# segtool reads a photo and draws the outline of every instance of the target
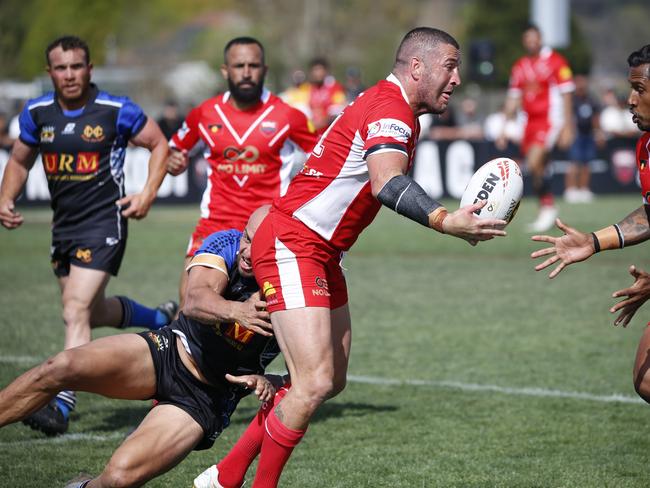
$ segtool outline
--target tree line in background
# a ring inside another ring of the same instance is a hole
[[[510,66],[521,53],[520,33],[529,16],[529,2],[518,0],[470,0],[446,1],[412,0],[406,3],[389,0],[273,0],[105,0],[52,2],[48,0],[0,0],[0,78],[30,79],[43,73],[45,61],[43,51],[48,42],[59,35],[73,33],[88,41],[96,65],[127,65],[158,64],[162,66],[189,59],[203,59],[215,67],[221,64],[221,49],[230,37],[247,34],[257,36],[267,45],[267,61],[271,68],[271,82],[277,86],[286,85],[292,70],[303,67],[312,56],[321,55],[329,57],[338,76],[350,65],[358,66],[369,83],[385,76],[390,68],[397,42],[408,29],[418,25],[433,25],[447,30],[458,38],[463,48],[465,79],[473,66],[469,48],[475,40],[488,40],[492,47],[493,73],[476,81],[487,86],[502,87],[506,85]],[[576,72],[589,73],[593,54],[574,14],[571,24],[571,46],[561,50],[570,60]]]

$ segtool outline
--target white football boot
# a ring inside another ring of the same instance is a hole
[[[528,232],[537,233],[545,232],[549,230],[554,226],[558,213],[557,208],[553,206],[542,206],[539,211],[539,213],[536,220],[527,226]]]
[[[193,488],[225,488],[218,482],[218,470],[216,464],[211,466],[195,478],[193,484]]]

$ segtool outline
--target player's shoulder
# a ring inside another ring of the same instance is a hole
[[[643,134],[641,135],[637,141],[637,149],[641,149],[646,148],[650,153],[650,148],[648,148],[648,147],[650,143],[650,132],[643,132]]]
[[[387,79],[381,81],[358,96],[354,103],[356,105],[365,106],[367,111],[371,113],[385,114],[387,117],[398,118],[412,125],[415,119],[412,110],[405,97],[400,86],[395,82]]]
[[[96,97],[94,101],[95,104],[107,107],[112,107],[118,109],[120,109],[128,105],[137,105],[128,96],[124,96],[114,95],[109,93],[105,91],[99,90]]]
[[[220,254],[225,250],[230,250],[234,248],[238,248],[240,240],[243,234],[241,231],[234,229],[215,232],[209,235],[204,241],[197,253],[205,253]]]
[[[44,107],[53,106],[55,102],[55,95],[52,91],[44,94],[38,97],[32,98],[28,100],[25,104],[25,110],[30,111],[38,109]]]
[[[215,105],[224,105],[224,93],[219,94],[208,98],[199,103],[195,108],[201,111],[208,110],[214,110]]]

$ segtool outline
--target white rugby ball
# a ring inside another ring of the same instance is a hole
[[[461,208],[486,199],[488,203],[482,208],[474,212],[479,218],[495,218],[510,222],[518,209],[523,192],[523,180],[521,170],[516,162],[508,158],[500,157],[487,162],[480,167],[472,176],[463,194],[460,204]]]

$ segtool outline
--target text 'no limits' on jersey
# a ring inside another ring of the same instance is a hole
[[[126,148],[129,140],[143,128],[147,119],[141,108],[126,97],[116,97],[97,89],[95,85],[91,85],[91,93],[87,104],[81,109],[64,113],[53,92],[28,101],[20,115],[20,141],[40,151],[51,197],[51,205],[54,212],[53,221],[53,238],[66,238],[93,237],[121,239],[126,236],[126,222],[114,202],[124,196],[124,177],[123,168]]]
[[[313,126],[302,112],[286,104],[278,97],[264,89],[260,102],[247,110],[239,110],[229,103],[230,91],[206,100],[188,114],[182,127],[172,138],[169,146],[190,151],[201,139],[205,145],[205,157],[209,163],[208,183],[201,204],[201,218],[213,231],[234,228],[243,230],[251,213],[261,205],[270,203],[286,190],[289,181],[293,159],[298,148],[306,153],[312,149],[317,140]]]

